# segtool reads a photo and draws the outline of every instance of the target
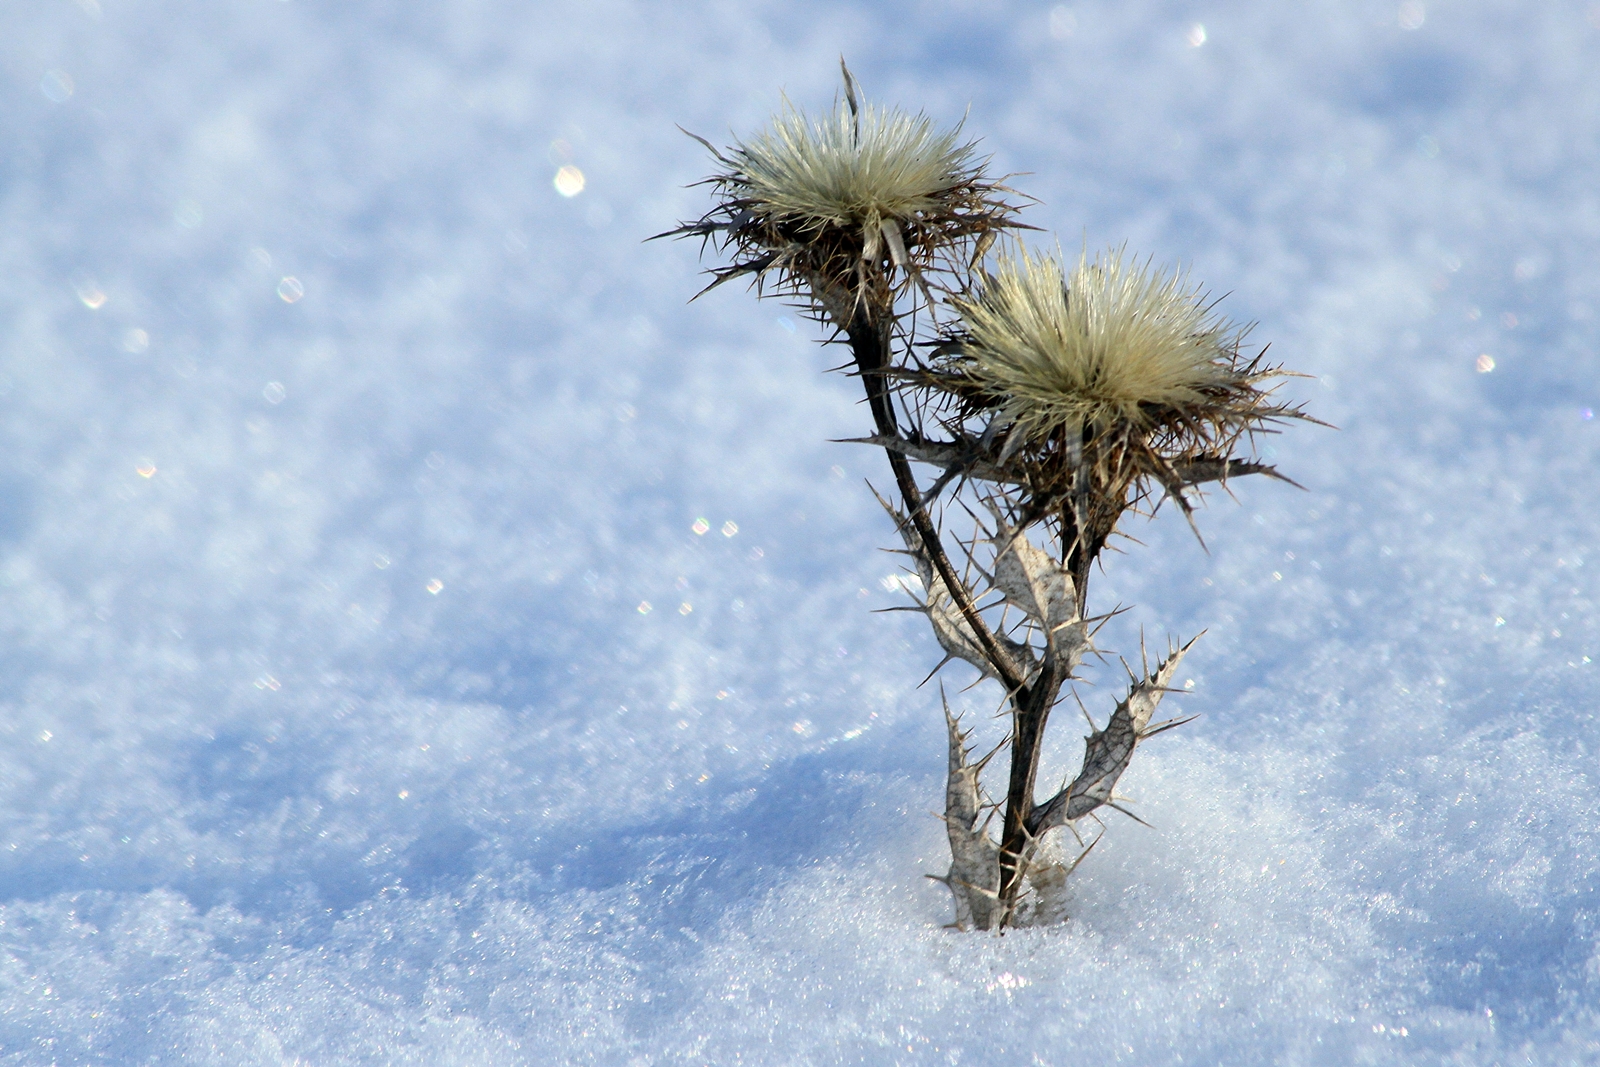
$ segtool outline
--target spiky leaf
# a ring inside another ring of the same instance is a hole
[[[956,903],[956,926],[963,928],[992,929],[998,915],[999,848],[988,834],[984,817],[987,805],[983,803],[979,783],[980,766],[969,764],[964,735],[946,703],[949,755],[945,820],[953,860],[948,875],[940,879],[951,891]]]
[[[1110,800],[1117,782],[1129,763],[1136,745],[1144,736],[1154,710],[1159,704],[1184,656],[1193,644],[1192,640],[1173,653],[1153,672],[1132,686],[1127,698],[1120,703],[1107,726],[1087,739],[1083,766],[1076,779],[1037,811],[1030,821],[1031,832],[1037,835],[1052,827],[1083,817]]]

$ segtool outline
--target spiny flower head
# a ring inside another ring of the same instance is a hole
[[[1239,364],[1239,346],[1245,331],[1214,313],[1203,293],[1178,272],[1164,272],[1126,258],[1121,250],[1111,250],[1091,262],[1085,255],[1066,278],[1059,258],[1022,252],[1001,258],[978,295],[954,300],[965,330],[963,371],[970,387],[1000,408],[1000,417],[1030,439],[1041,439],[1064,427],[1104,427],[1123,422],[1147,430],[1184,412],[1204,417],[1253,379]]]
[[[884,220],[904,221],[938,210],[945,193],[972,179],[978,169],[974,145],[961,139],[959,127],[940,131],[929,117],[866,104],[858,110],[842,100],[822,119],[813,121],[787,101],[768,128],[732,149],[740,173],[729,176],[751,212],[776,222],[793,222],[803,231],[820,231],[829,227],[880,227]]]
[[[915,279],[932,302],[924,274],[964,269],[1004,228],[1013,227],[1016,208],[1002,199],[1009,190],[988,180],[974,143],[963,138],[959,126],[942,130],[928,116],[858,103],[854,79],[845,71],[846,97],[818,119],[787,103],[762,131],[721,153],[704,140],[722,168],[706,180],[715,190],[716,204],[704,217],[670,232],[675,236],[696,236],[734,253],[732,265],[714,270],[713,286],[741,275],[752,274],[758,283],[775,273],[781,294],[801,296],[818,313],[844,328],[861,315],[877,323],[892,319],[894,299]]]
[[[1027,487],[1029,522],[1054,515],[1079,546],[1072,554],[1080,577],[1114,530],[1122,514],[1145,498],[1154,482],[1188,515],[1187,488],[1234,474],[1276,472],[1232,452],[1238,444],[1275,422],[1307,418],[1298,406],[1275,402],[1262,382],[1288,373],[1240,352],[1246,329],[1225,320],[1183,273],[1157,270],[1114,248],[1066,272],[1059,258],[1020,251],[1003,255],[974,291],[950,298],[961,322],[930,366],[902,374],[902,394],[917,411],[935,412],[962,456],[956,468],[983,480]]]

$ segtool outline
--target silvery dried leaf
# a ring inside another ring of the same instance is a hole
[[[903,239],[898,220],[886,219],[881,220],[880,225],[882,236],[890,251],[893,263],[902,270],[911,270],[911,263]]]
[[[956,470],[971,479],[1001,483],[1020,484],[1018,475],[977,458],[983,447],[970,448],[951,443],[920,440],[890,435],[875,435],[870,437],[841,439],[840,443],[861,443],[885,448],[907,456],[912,459],[949,470]]]
[[[988,676],[995,675],[995,669],[983,652],[969,623],[955,604],[943,580],[930,566],[923,575],[924,587],[929,593],[923,607],[940,645],[948,655],[966,661]]]
[[[996,640],[1009,655],[1014,665],[1019,668],[1025,684],[1032,684],[1038,672],[1040,665],[1034,647],[1027,643],[1017,641],[1003,634],[995,634]]]
[[[955,602],[946,583],[929,558],[917,531],[900,513],[885,503],[894,518],[908,551],[915,561],[924,592],[920,607],[928,617],[936,638],[948,657],[958,658],[972,665],[987,677],[997,677],[996,667],[983,650],[971,625]],[[1013,655],[1014,662],[1023,664],[1025,670],[1032,659],[1031,649],[1025,660]],[[1015,643],[1002,639],[1002,648]]]
[[[1030,831],[1037,835],[1052,827],[1083,817],[1110,800],[1117,782],[1129,763],[1135,747],[1144,734],[1153,713],[1166,691],[1183,657],[1193,644],[1192,640],[1172,653],[1151,675],[1133,685],[1127,698],[1120,703],[1107,726],[1087,739],[1084,760],[1080,773],[1072,783],[1038,809],[1030,820]]]
[[[998,915],[999,848],[989,836],[983,818],[984,808],[979,785],[980,767],[968,764],[965,737],[947,704],[945,708],[949,743],[949,762],[945,818],[953,862],[947,876],[939,879],[951,890],[956,906],[956,925],[963,928],[992,929]]]
[[[876,263],[881,252],[882,235],[887,231],[869,222],[862,227],[863,247],[862,257],[869,263]]]
[[[1047,553],[1033,544],[1022,532],[1011,527],[996,513],[999,529],[996,540],[999,545],[994,564],[994,583],[1008,601],[1036,622],[1045,634],[1048,649],[1069,674],[1076,668],[1088,646],[1087,624],[1078,613],[1073,580],[1064,567]]]

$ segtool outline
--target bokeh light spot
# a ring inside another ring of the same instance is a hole
[[[70,99],[75,93],[75,84],[70,75],[61,70],[50,70],[41,78],[40,89],[46,98],[55,103],[63,103]]]
[[[1488,373],[1494,370],[1496,363],[1493,357],[1488,354],[1481,354],[1477,359],[1475,363],[1475,367],[1478,373]]]
[[[553,183],[556,190],[561,196],[569,198],[576,196],[584,190],[586,182],[583,172],[575,166],[569,164],[559,168],[554,178]]]
[[[305,290],[303,283],[297,278],[292,276],[285,276],[279,283],[276,290],[277,294],[284,302],[292,304],[298,301],[304,296]]]
[[[1205,44],[1208,38],[1206,29],[1203,24],[1195,23],[1189,29],[1187,33],[1186,38],[1190,46],[1197,48]]]
[[[692,532],[697,536],[704,535],[710,528],[710,524],[705,518],[701,517],[696,519],[691,528]]]

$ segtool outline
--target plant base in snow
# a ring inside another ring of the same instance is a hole
[[[1081,773],[1052,799],[1041,805],[1021,851],[1013,860],[1022,888],[1015,894],[1008,912],[1001,894],[1001,844],[989,832],[1000,807],[981,790],[980,774],[991,755],[974,763],[959,721],[945,704],[949,754],[945,817],[952,858],[951,868],[945,876],[928,875],[950,889],[956,905],[955,928],[986,930],[1004,926],[1044,925],[1066,920],[1066,880],[1100,840],[1100,831],[1086,843],[1072,824],[1102,805],[1118,806],[1111,791],[1141,740],[1188,720],[1171,720],[1151,726],[1150,720],[1191,643],[1170,653],[1155,671],[1134,683],[1103,731],[1090,728]],[[1049,832],[1063,826],[1071,830],[1078,849],[1068,858],[1060,835]]]

